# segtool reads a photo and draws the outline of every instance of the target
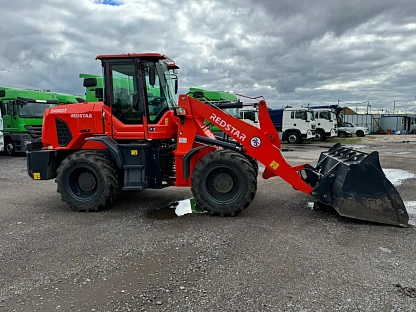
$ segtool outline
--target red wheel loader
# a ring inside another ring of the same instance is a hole
[[[212,215],[234,216],[249,206],[255,196],[257,188],[258,161],[266,167],[261,177],[265,179],[277,176],[282,178],[296,189],[312,196],[322,203],[333,207],[343,216],[388,224],[406,226],[408,222],[408,215],[399,193],[383,174],[377,151],[369,154],[347,148],[338,144],[321,154],[316,166],[307,164],[293,167],[288,164],[281,153],[279,136],[270,119],[265,100],[258,101],[259,129],[226,113],[223,108],[242,107],[242,102],[216,103],[208,101],[202,102],[186,95],[179,95],[178,104],[175,99],[177,84],[173,84],[169,70],[177,66],[165,55],[154,53],[137,54],[101,55],[96,58],[101,61],[103,69],[103,89],[96,89],[96,97],[103,101],[49,109],[45,110],[41,141],[28,145],[27,160],[28,175],[35,180],[55,179],[58,191],[65,202],[76,211],[95,211],[110,205],[119,191],[127,190],[158,189],[170,186],[190,187],[199,206]],[[208,126],[216,125],[232,139],[227,141],[214,136]]]

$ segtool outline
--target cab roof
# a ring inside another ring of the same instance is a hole
[[[156,61],[158,60],[162,60],[168,64],[169,68],[173,69],[174,68],[179,68],[174,62],[174,61],[165,55],[158,53],[125,53],[121,54],[117,54],[99,55],[95,58],[100,60],[115,59],[121,59],[126,58],[124,59],[133,58],[138,58]]]

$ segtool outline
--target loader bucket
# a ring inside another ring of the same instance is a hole
[[[396,189],[386,177],[382,170],[379,159],[379,154],[375,151],[369,154],[348,148],[338,143],[326,152],[321,153],[316,167],[311,170],[306,170],[307,177],[306,182],[310,184],[314,188],[311,194],[324,204],[332,206],[341,216],[381,223],[395,225],[404,226],[408,225],[409,218],[405,207],[401,197]]]

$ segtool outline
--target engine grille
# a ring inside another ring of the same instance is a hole
[[[58,141],[59,146],[63,147],[68,145],[71,140],[72,140],[72,136],[69,128],[66,122],[57,118],[55,119],[56,125],[56,126]]]
[[[24,128],[28,131],[32,138],[36,139],[41,137],[42,131],[42,125],[25,125]]]

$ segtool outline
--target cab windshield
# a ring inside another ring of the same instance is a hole
[[[177,106],[174,89],[173,82],[171,78],[171,74],[167,66],[164,62],[160,62],[155,64],[157,73],[155,82],[154,86],[150,84],[149,73],[145,71],[146,79],[146,86],[147,96],[149,111],[150,123],[156,123],[164,113],[168,110],[173,108]]]
[[[313,113],[308,111],[307,113],[308,115],[308,119],[306,120],[309,120],[314,121],[315,119],[315,118]]]
[[[19,104],[18,107],[19,116],[25,118],[43,118],[45,109],[58,105],[56,104],[42,103],[36,102],[38,103],[27,103]]]

